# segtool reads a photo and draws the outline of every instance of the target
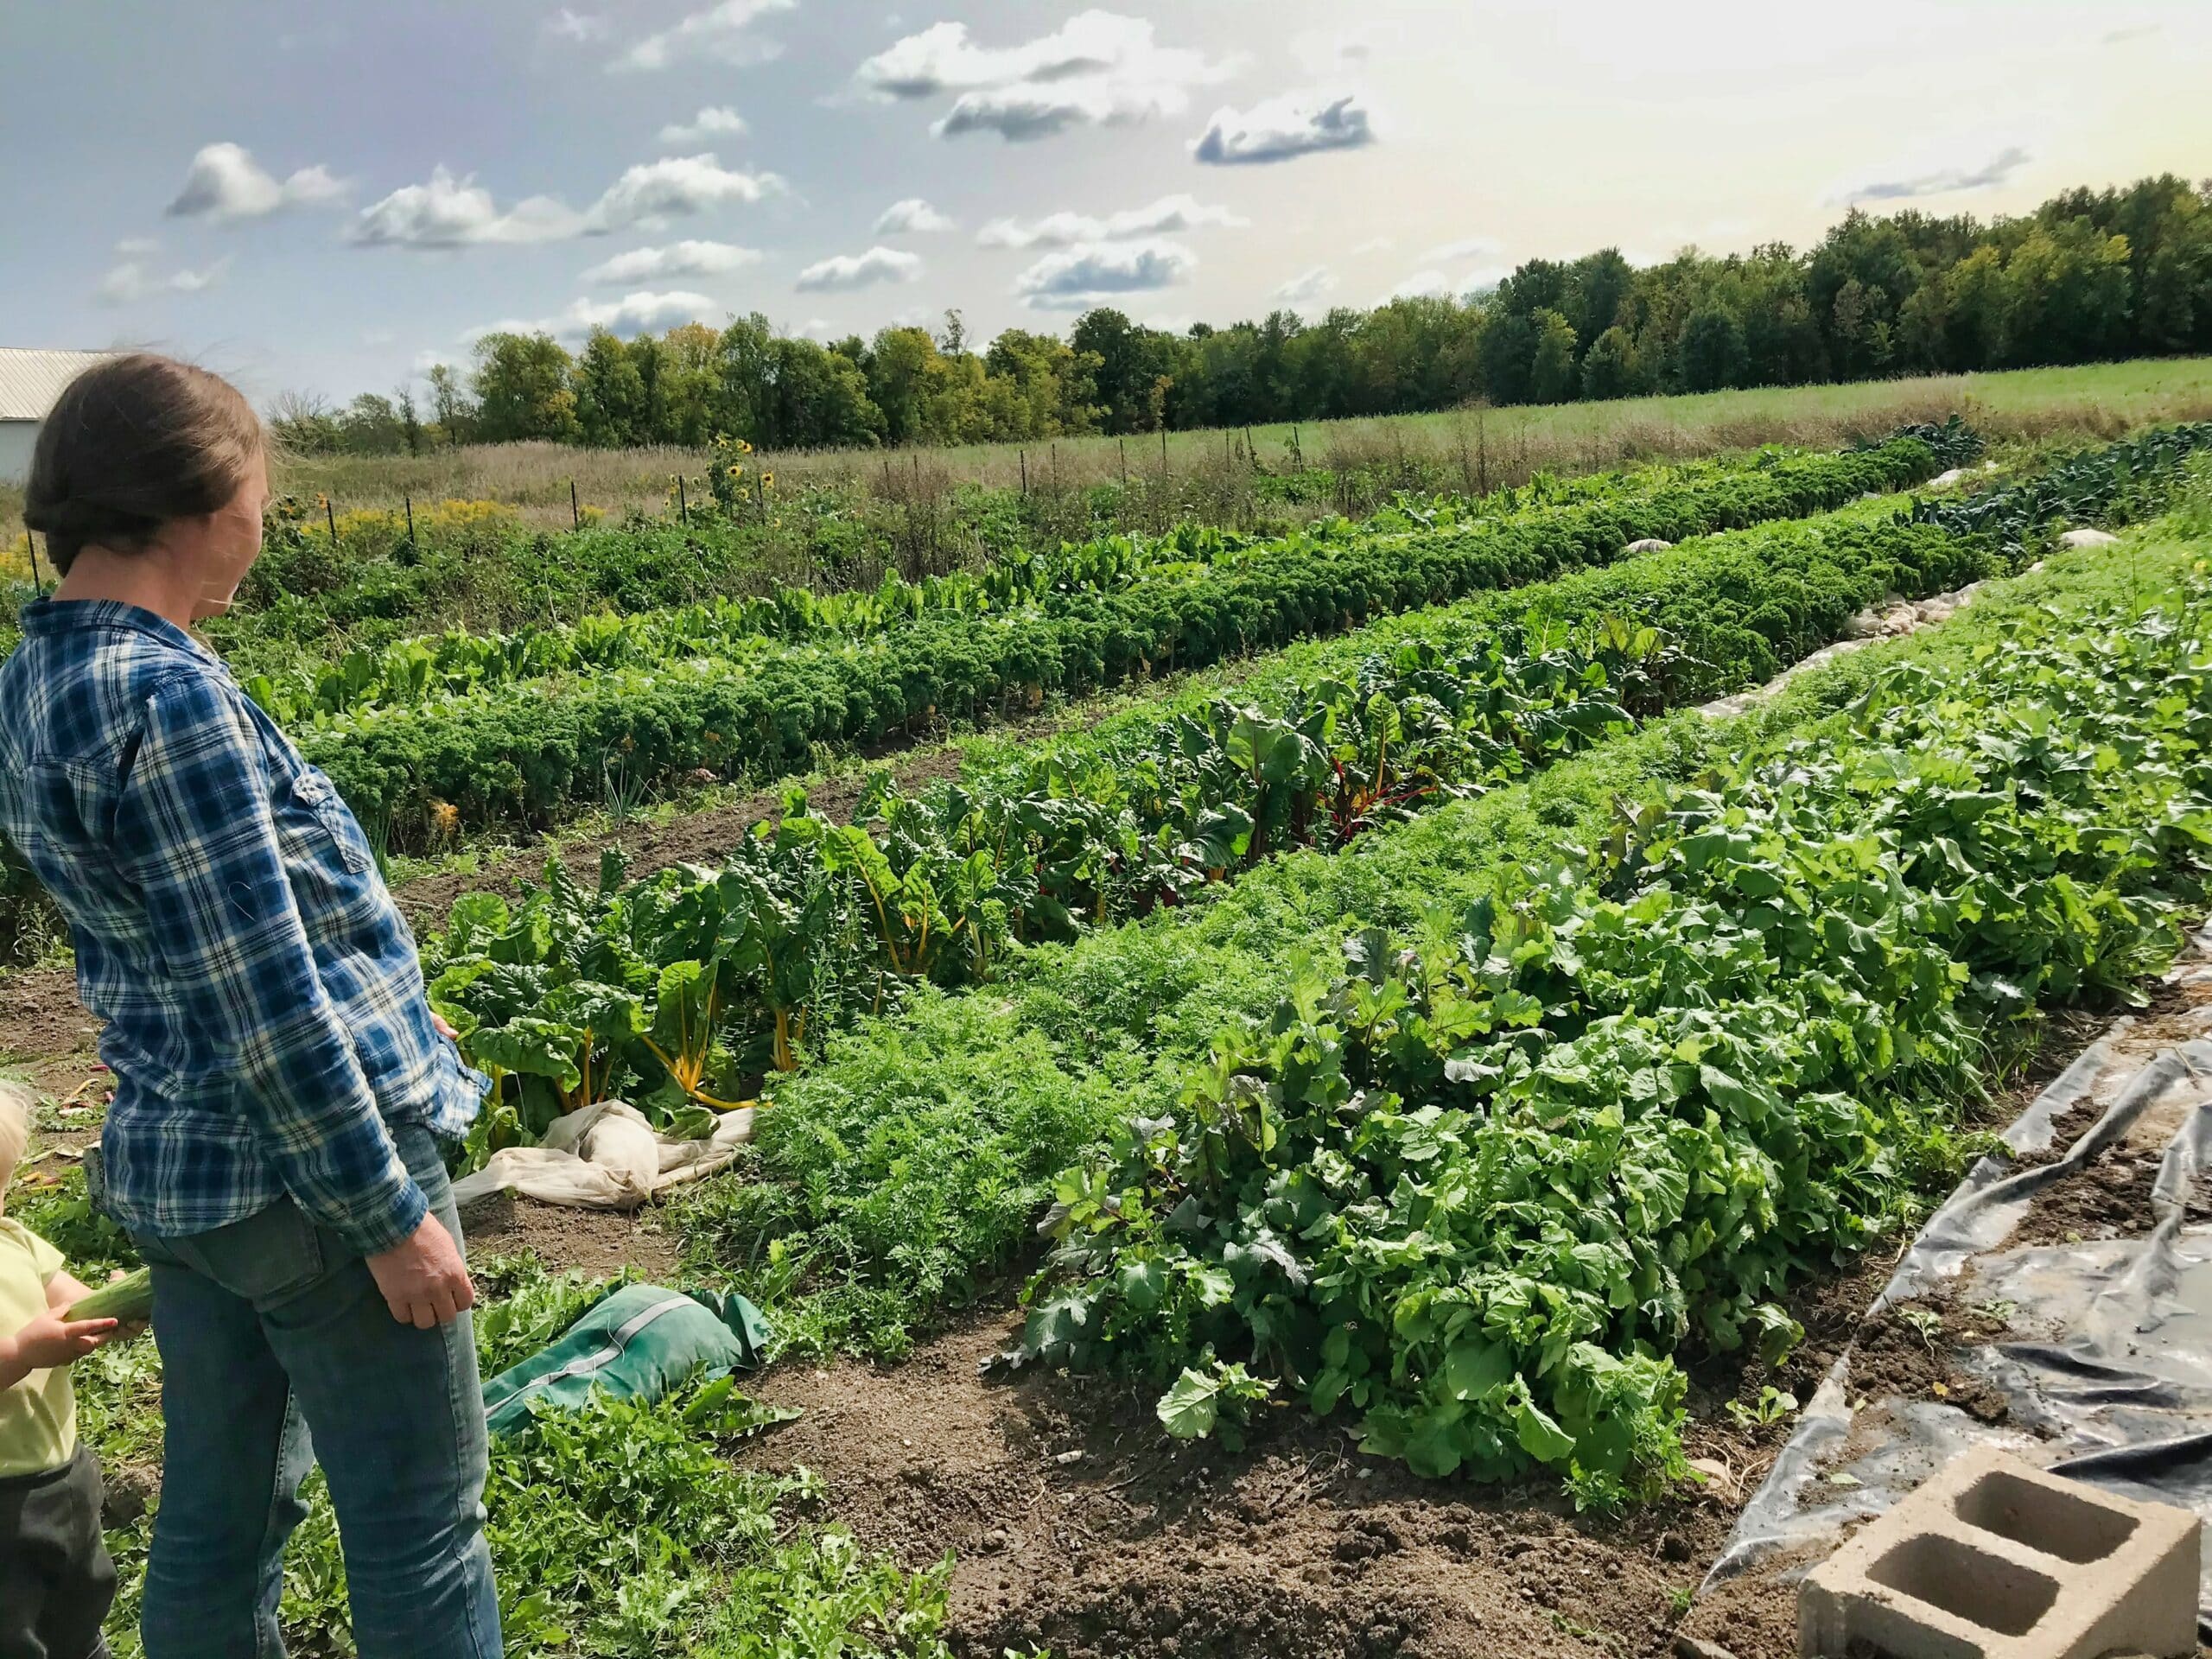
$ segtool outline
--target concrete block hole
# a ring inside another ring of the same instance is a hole
[[[2118,1551],[2138,1530],[2138,1517],[2087,1500],[2050,1484],[2034,1484],[1999,1470],[1986,1475],[1957,1495],[1954,1510],[1959,1519],[1969,1525],[2070,1563],[2085,1564],[2102,1560]]]
[[[2009,1636],[2022,1636],[2033,1628],[2056,1600],[2058,1586],[2053,1579],[1938,1534],[1904,1539],[1883,1555],[1866,1573],[1871,1580],[1980,1628]]]

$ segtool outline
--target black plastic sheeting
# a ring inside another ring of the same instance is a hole
[[[2145,1046],[2134,1020],[2120,1020],[2031,1103],[2001,1138],[2014,1157],[1985,1157],[1923,1230],[1871,1311],[1944,1289],[1959,1306],[2010,1303],[2009,1326],[2051,1335],[1951,1348],[1951,1369],[1999,1391],[2009,1409],[1995,1426],[1938,1400],[1852,1400],[1850,1350],[1836,1361],[1750,1503],[1700,1591],[1784,1550],[1806,1554],[1783,1579],[1796,1578],[1834,1547],[1848,1523],[1881,1513],[1970,1444],[1995,1442],[2034,1464],[2120,1495],[2186,1507],[2212,1521],[2212,1227],[2188,1224],[2186,1210],[2212,1154],[2212,1005],[2190,1010],[2168,1046]],[[2143,1233],[2121,1238],[2005,1248],[2037,1195],[2082,1173],[2120,1144],[2163,1149]],[[2057,1121],[2088,1101],[2110,1097],[2102,1116],[2056,1160],[2022,1167],[2016,1158],[2048,1153]],[[2175,976],[2196,981],[2211,975],[2212,932],[2196,939],[2197,963]],[[2200,1629],[2212,1640],[2212,1570],[2200,1592]]]

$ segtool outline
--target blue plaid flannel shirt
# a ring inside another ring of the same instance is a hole
[[[434,1030],[412,937],[378,874],[364,833],[325,775],[308,764],[210,651],[155,613],[121,602],[37,601],[23,612],[22,644],[0,670],[0,826],[69,921],[83,1001],[107,1021],[99,1046],[118,1082],[101,1141],[109,1206],[129,1228],[158,1236],[187,1236],[245,1217],[288,1194],[311,1217],[368,1255],[407,1237],[425,1214],[425,1199],[395,1150],[390,1125],[418,1122],[448,1140],[466,1133],[486,1084]]]

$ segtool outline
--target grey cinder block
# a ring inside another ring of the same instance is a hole
[[[2118,1650],[2163,1656],[2195,1655],[2202,1529],[2196,1515],[2172,1506],[2127,1501],[2034,1468],[1993,1446],[1964,1452],[1883,1516],[1867,1525],[1802,1582],[1798,1602],[1800,1659],[1839,1659],[1858,1641],[1901,1659],[2090,1659]]]

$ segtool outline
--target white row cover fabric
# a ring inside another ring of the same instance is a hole
[[[708,1138],[688,1140],[662,1135],[636,1109],[620,1101],[601,1101],[556,1119],[537,1147],[505,1148],[493,1154],[483,1168],[453,1183],[456,1203],[464,1208],[504,1190],[566,1207],[601,1210],[635,1210],[671,1186],[717,1172],[729,1165],[753,1133],[754,1108],[742,1108],[721,1114]]]

